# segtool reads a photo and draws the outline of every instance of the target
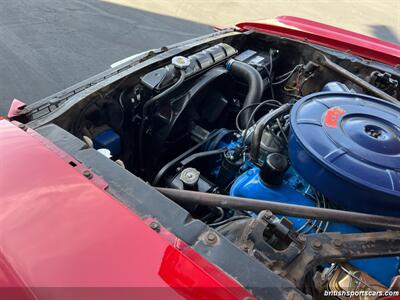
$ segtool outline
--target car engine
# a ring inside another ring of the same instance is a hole
[[[242,250],[281,276],[287,278],[305,293],[318,297],[324,290],[341,291],[387,291],[399,272],[399,258],[385,242],[376,250],[372,241],[392,232],[346,220],[312,217],[313,209],[337,210],[400,218],[400,110],[397,100],[399,93],[398,78],[383,67],[352,61],[343,56],[290,41],[246,43],[232,40],[220,42],[177,55],[171,59],[123,79],[83,101],[55,122],[84,141],[91,147],[155,187],[218,197],[243,198],[299,206],[309,209],[309,217],[296,213],[286,214],[266,209],[231,208],[226,205],[207,205],[193,201],[179,203],[193,216],[224,236]],[[356,247],[351,251],[339,251],[346,242]],[[370,239],[372,244],[356,246],[361,233],[360,243]],[[353,239],[346,240],[346,234],[355,234]],[[324,251],[326,244],[331,251]]]

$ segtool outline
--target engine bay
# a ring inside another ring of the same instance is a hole
[[[400,166],[399,71],[389,66],[360,59],[348,54],[299,42],[253,33],[207,43],[141,70],[87,96],[52,122],[63,128],[109,159],[154,187],[231,197],[232,201],[243,198],[301,206],[311,209],[309,218],[293,213],[287,215],[264,209],[253,210],[191,202],[179,204],[193,216],[224,236],[244,252],[256,259],[279,275],[288,279],[303,292],[317,298],[325,291],[386,291],[393,288],[393,279],[399,275],[399,259],[391,236],[392,231],[350,221],[342,222],[327,218],[312,217],[312,209],[330,209],[400,218]],[[360,249],[376,252],[363,254],[356,247],[353,252],[327,253],[321,250],[325,242],[336,249],[347,242],[345,234],[354,234],[362,240],[385,238],[388,233],[387,240],[381,242],[379,250],[361,244]],[[311,235],[310,248],[304,242]]]

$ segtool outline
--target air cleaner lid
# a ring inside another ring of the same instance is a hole
[[[302,99],[293,107],[291,114],[291,128],[301,146],[321,165],[347,180],[384,192],[388,192],[400,197],[400,107],[376,98],[359,94],[329,92],[327,93],[316,93]]]

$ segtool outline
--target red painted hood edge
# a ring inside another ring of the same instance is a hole
[[[212,264],[167,230],[161,227],[159,233],[150,229],[149,224],[153,219],[143,220],[116,200],[104,190],[106,186],[103,181],[95,176],[89,179],[82,176],[83,166],[70,166],[68,162],[75,160],[32,130],[23,127],[19,128],[6,120],[0,120],[0,189],[2,193],[0,199],[0,296],[6,296],[13,299],[30,299],[33,294],[35,299],[48,299],[65,296],[69,288],[149,287],[150,289],[132,290],[138,298],[161,296],[165,299],[227,299],[240,299],[251,295],[233,279]],[[102,288],[85,291],[90,297],[84,299],[104,299]],[[27,287],[32,293],[20,290],[16,297],[13,288]]]
[[[236,27],[240,30],[254,30],[275,35],[292,38],[336,49],[342,51],[360,56],[364,58],[373,60],[397,67],[400,63],[400,45],[399,45],[343,29],[317,22],[301,18],[289,16],[279,16],[273,19],[260,20],[249,22],[236,23]]]

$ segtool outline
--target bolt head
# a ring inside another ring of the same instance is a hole
[[[93,175],[89,170],[85,170],[84,169],[83,174],[86,178],[90,179],[94,176]]]
[[[333,242],[334,246],[337,247],[341,247],[343,243],[341,240],[337,239],[336,238]]]
[[[299,234],[298,237],[299,240],[303,242],[306,241],[306,236],[303,234]]]
[[[270,210],[265,210],[264,213],[264,217],[266,218],[270,218],[274,215],[273,214]]]
[[[27,131],[28,127],[24,124],[19,124],[18,127],[23,130],[26,131]]]
[[[210,232],[206,234],[206,242],[210,244],[212,244],[216,243],[218,238],[217,239],[217,235],[213,232]]]
[[[318,240],[314,240],[312,243],[312,247],[316,249],[320,249],[322,245],[320,241]]]
[[[151,222],[150,224],[150,228],[156,231],[156,232],[160,232],[160,227],[159,223],[155,222]]]

